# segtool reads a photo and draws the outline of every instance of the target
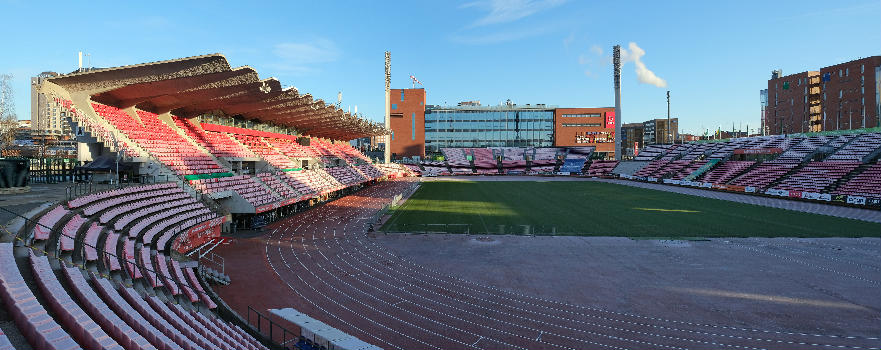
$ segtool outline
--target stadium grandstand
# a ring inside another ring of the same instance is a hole
[[[522,148],[515,147],[495,148],[441,148],[445,161],[427,160],[408,166],[422,176],[455,175],[498,175],[503,174],[524,175],[609,177],[743,193],[875,208],[881,208],[881,177],[877,176],[881,163],[881,132],[878,128],[778,136],[758,136],[712,141],[697,141],[683,144],[651,145],[642,150],[632,161],[621,162],[594,158],[593,147]]]
[[[127,66],[74,72],[45,79],[38,87],[75,132],[79,161],[88,162],[109,157],[121,165],[102,176],[113,185],[104,190],[69,191],[66,200],[30,213],[5,229],[0,246],[0,296],[17,329],[32,349],[266,349],[280,343],[255,331],[208,289],[206,279],[222,283],[230,282],[220,269],[203,268],[191,257],[195,250],[220,245],[219,233],[254,228],[290,213],[351,193],[375,182],[412,175],[411,169],[397,164],[375,164],[347,142],[353,139],[387,134],[389,130],[292,88],[282,89],[278,79],[261,79],[252,67],[231,67],[223,55],[215,54]],[[297,346],[308,349],[314,340],[294,337]],[[10,349],[10,340],[0,331],[0,349]]]
[[[655,147],[647,154],[641,153],[637,158],[642,162],[634,162],[638,170],[630,172],[619,172],[618,176],[626,179],[696,187],[753,194],[819,201],[831,203],[881,208],[881,179],[877,175],[878,165],[881,161],[881,130],[872,129],[808,134],[795,134],[783,136],[762,136],[724,140],[717,142],[693,142],[676,148]]]
[[[717,348],[878,349],[877,325],[878,239],[859,237],[858,243],[835,240],[837,232],[820,232],[828,241],[802,239],[829,226],[854,230],[846,238],[874,230],[881,220],[854,220],[849,213],[871,217],[881,206],[881,129],[870,129],[744,138],[646,146],[630,162],[609,160],[615,115],[611,108],[562,109],[542,107],[429,108],[429,120],[437,113],[528,113],[559,130],[556,141],[537,135],[528,142],[456,147],[448,139],[435,157],[413,158],[405,164],[375,162],[349,143],[354,139],[394,137],[392,130],[271,79],[261,79],[252,67],[231,67],[223,54],[210,55],[63,74],[42,79],[39,90],[72,128],[79,162],[103,166],[87,166],[89,183],[68,186],[62,200],[44,203],[17,215],[0,231],[0,298],[2,302],[0,349],[294,349],[307,350],[446,349]],[[787,209],[786,203],[772,208],[656,189],[661,187],[706,193],[733,192],[755,200],[762,196],[854,207],[834,218]],[[595,241],[576,240],[578,231],[535,231],[538,221],[566,221],[595,230]],[[418,218],[421,231],[396,232],[385,227],[408,211]],[[744,293],[732,289],[728,273],[768,279]],[[813,286],[814,269],[783,269],[781,260],[827,272],[838,284]],[[803,297],[779,296],[775,287],[811,284]],[[425,183],[461,188],[433,198]],[[784,243],[755,238],[764,223],[782,231],[759,232],[760,237],[788,236]],[[712,288],[694,288],[682,282],[697,275]],[[695,228],[714,234],[718,241],[687,236]],[[465,217],[480,223],[482,232],[455,220]],[[783,218],[782,223],[758,217],[765,210]],[[569,282],[580,283],[578,292],[567,290]],[[422,138],[438,145],[438,134]],[[816,222],[828,225],[807,231]],[[843,249],[853,256],[833,255]],[[410,101],[402,90],[399,101]]]

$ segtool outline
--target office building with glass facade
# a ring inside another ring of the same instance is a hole
[[[428,106],[425,112],[425,148],[431,151],[437,151],[441,148],[456,147],[553,147],[554,115],[554,108],[541,105],[537,106],[511,106],[460,106],[450,107]]]
[[[496,106],[481,106],[478,101],[470,101],[454,106],[440,106],[426,104],[425,89],[392,89],[390,103],[391,116],[390,127],[393,131],[390,148],[394,158],[417,156],[423,156],[427,153],[439,152],[443,148],[524,147],[546,147],[595,146],[597,152],[614,152],[614,107],[594,108],[562,108],[541,104],[518,105],[511,102]]]

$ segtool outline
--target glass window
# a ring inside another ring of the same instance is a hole
[[[395,110],[397,109],[397,104],[392,104],[392,109]]]
[[[426,110],[426,140],[430,129],[433,134],[430,139],[458,146],[485,147],[512,146],[536,146],[548,144],[553,126],[553,111],[507,110],[458,110],[440,111]],[[432,124],[432,128],[427,127]]]
[[[562,126],[565,127],[598,127],[602,125],[598,123],[597,123],[563,123]]]
[[[402,101],[406,100],[405,99],[405,95],[403,90],[401,90],[400,99]]]

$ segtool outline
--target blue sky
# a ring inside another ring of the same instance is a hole
[[[438,1],[379,2],[371,1],[199,2],[154,0],[141,2],[14,1],[0,0],[0,20],[7,29],[0,61],[0,74],[14,74],[15,105],[20,119],[30,118],[29,77],[44,71],[69,72],[77,68],[77,50],[91,54],[92,66],[110,67],[220,52],[235,66],[248,65],[257,69],[262,77],[277,77],[284,84],[332,102],[342,90],[343,108],[356,106],[368,119],[381,120],[383,112],[383,51],[392,52],[392,88],[410,87],[409,74],[414,74],[427,88],[428,104],[448,104],[475,99],[490,106],[510,98],[517,104],[542,103],[564,107],[613,106],[611,47],[621,43],[632,59],[623,66],[623,122],[636,122],[666,115],[665,90],[672,90],[672,114],[679,117],[683,132],[698,133],[702,128],[729,127],[734,123],[755,128],[759,125],[759,90],[765,87],[772,69],[782,68],[787,75],[881,53],[881,1],[682,1],[662,2],[616,1],[513,0],[452,2]]]

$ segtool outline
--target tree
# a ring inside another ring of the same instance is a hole
[[[13,92],[11,83],[13,76],[8,74],[0,75],[0,147],[5,148],[13,142],[18,124],[17,116],[15,110]]]

